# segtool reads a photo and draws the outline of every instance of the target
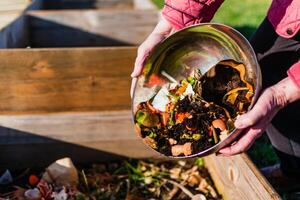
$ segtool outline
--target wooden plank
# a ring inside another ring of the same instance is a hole
[[[131,111],[115,111],[79,113],[68,113],[36,115],[6,116],[0,115],[0,126],[22,131],[39,137],[26,137],[18,136],[16,140],[11,132],[3,133],[0,136],[0,144],[36,143],[48,142],[40,139],[44,138],[61,141],[80,145],[85,142],[109,141],[114,140],[134,140],[137,138],[133,128],[133,124],[131,120]]]
[[[130,100],[129,91],[131,80],[130,76],[136,54],[136,48],[126,47],[122,48],[90,48],[58,49],[50,49],[0,50],[0,77],[0,114],[15,114],[38,113],[78,111],[90,111],[119,110],[130,109]]]
[[[59,114],[37,115],[7,116],[0,116],[0,126],[7,127],[0,129],[0,168],[10,167],[12,161],[21,163],[17,165],[19,168],[38,165],[43,166],[43,165],[63,156],[69,156],[78,162],[89,162],[98,160],[103,162],[108,157],[123,156],[135,158],[141,158],[157,156],[155,152],[144,145],[141,140],[136,135],[133,129],[131,118],[131,111],[126,111],[79,113],[67,113]],[[92,159],[91,155],[97,156]]]
[[[3,11],[7,11],[18,10],[22,11],[23,10],[30,4],[32,0],[3,0],[1,1],[0,2],[0,14],[2,10]]]
[[[261,174],[251,161],[246,154],[236,155],[238,156],[228,157],[220,157],[213,155],[205,157],[205,162],[218,190],[223,196],[224,200],[268,200],[281,199],[280,197],[272,187]]]
[[[90,46],[112,46],[137,45],[143,42],[153,29],[157,23],[159,16],[158,11],[154,10],[149,10],[145,11],[139,10],[123,10],[118,9],[116,10],[86,10],[42,11],[30,11],[26,14],[29,16],[31,35],[31,47],[67,47]]]

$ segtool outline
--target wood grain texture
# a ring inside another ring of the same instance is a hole
[[[131,119],[131,111],[126,111],[97,112],[81,113],[70,113],[35,115],[7,116],[0,116],[0,126],[2,126],[0,137],[0,168],[11,167],[13,162],[19,162],[18,166],[12,165],[15,167],[28,167],[37,165],[42,166],[64,156],[70,156],[77,162],[89,162],[104,161],[109,157],[116,158],[116,156],[139,158],[158,156],[158,154],[144,145],[141,139],[136,136]]]
[[[108,141],[119,140],[134,140],[137,138],[134,130],[133,129],[133,124],[131,120],[131,111],[107,111],[99,112],[77,113],[56,113],[54,114],[9,116],[0,116],[0,126],[10,128],[40,137],[28,137],[20,135],[17,139],[10,138],[12,132],[2,133],[0,136],[0,144],[36,143],[46,142],[47,139],[56,140],[76,144],[80,144],[86,142]],[[45,138],[46,140],[40,140]]]
[[[280,197],[272,187],[261,174],[251,161],[246,154],[242,154],[237,156],[227,157],[220,157],[213,155],[209,156],[205,158],[205,162],[218,190],[223,196],[224,200],[266,200],[281,199]]]
[[[106,10],[102,9],[100,10],[72,10],[40,11],[31,11],[27,12],[29,19],[31,34],[30,40],[31,42],[31,47],[68,47],[91,46],[124,46],[141,44],[154,28],[158,21],[158,11],[154,10],[149,10],[145,11],[139,10],[110,9]]]
[[[133,65],[136,54],[136,48],[127,48],[92,48],[58,49],[48,49],[38,50],[34,49],[20,50],[1,50],[0,53],[0,114],[15,114],[38,113],[80,111],[90,111],[119,110],[130,109],[130,101],[129,90],[131,82],[130,74],[133,68]]]

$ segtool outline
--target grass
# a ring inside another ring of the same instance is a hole
[[[242,0],[244,1],[236,0],[226,0],[222,5],[214,17],[212,21],[215,22],[226,24],[235,28],[238,30],[249,39],[256,29],[266,16],[267,10],[272,0]],[[278,160],[266,135],[257,140],[253,146],[248,152],[250,156],[254,162],[258,167],[262,167],[274,164],[278,162]],[[159,8],[163,8],[163,0],[152,0]]]

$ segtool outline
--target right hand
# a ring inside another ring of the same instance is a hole
[[[141,45],[139,46],[137,54],[137,59],[136,57],[134,69],[131,75],[132,79],[130,94],[132,98],[133,89],[133,85],[134,86],[137,80],[137,78],[142,72],[144,65],[144,63],[147,58],[156,45],[158,44],[168,36],[174,31],[174,29],[170,23],[165,19],[162,17],[160,21],[158,23],[153,31]]]

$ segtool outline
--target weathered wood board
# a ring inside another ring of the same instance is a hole
[[[246,154],[242,154],[237,156],[227,157],[223,157],[212,155],[205,158],[205,163],[219,192],[222,194],[225,200],[269,200],[273,200],[281,199],[278,194],[261,174]]]
[[[44,166],[55,160],[65,156],[72,157],[74,161],[84,163],[90,162],[105,161],[111,159],[117,159],[121,156],[136,158],[141,158],[157,156],[155,152],[151,150],[142,143],[141,139],[137,138],[134,132],[131,120],[131,111],[126,111],[97,112],[83,113],[66,113],[35,115],[5,116],[0,116],[0,133],[0,169],[8,167],[20,168]],[[15,165],[16,161],[19,164]]]
[[[105,9],[99,10],[74,10],[38,11],[30,11],[26,13],[29,18],[30,40],[30,47],[65,47],[100,46],[124,46],[141,44],[154,28],[158,21],[159,15],[158,11],[154,10],[147,10]]]
[[[93,152],[102,155],[98,152],[107,152],[121,156],[148,157],[152,152],[146,152],[147,148],[135,136],[131,123],[129,90],[131,81],[130,75],[136,54],[136,47],[125,47],[123,48],[85,48],[5,50],[0,50],[0,69],[3,73],[0,77],[0,119],[0,125],[5,128],[0,129],[0,165],[4,166],[7,160],[18,160],[21,153],[27,161],[23,164],[34,163],[35,157],[30,158],[30,153],[42,157],[46,152],[52,160],[62,155],[72,156],[76,151],[78,155],[87,148],[94,149]],[[66,145],[66,151],[58,153],[55,147],[61,148]],[[136,151],[131,146],[142,148]],[[124,149],[115,148],[120,145]]]
[[[130,102],[129,89],[131,82],[130,74],[132,70],[137,48],[125,47],[123,48],[96,48],[50,49],[0,50],[0,77],[0,114],[19,114],[49,112],[90,111],[119,110],[130,109]]]

